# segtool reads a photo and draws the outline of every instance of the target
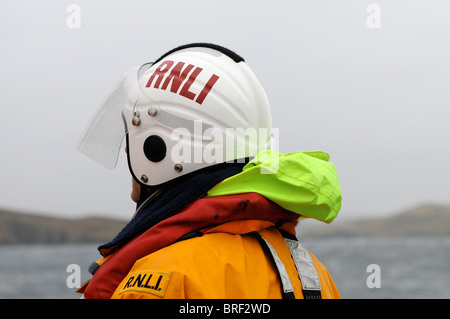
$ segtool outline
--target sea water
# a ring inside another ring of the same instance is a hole
[[[450,237],[409,237],[387,238],[351,237],[332,237],[330,238],[309,238],[301,239],[302,244],[314,254],[329,271],[339,290],[342,298],[374,299],[383,298],[450,298]],[[66,244],[62,245],[0,245],[0,298],[9,299],[63,299],[80,298],[80,294],[75,292],[73,277],[76,273],[76,268],[68,267],[75,264],[79,270],[79,282],[83,283],[91,277],[87,270],[90,264],[101,257],[96,248],[99,244]]]
[[[380,238],[359,237],[302,239],[302,243],[327,267],[343,298],[385,298],[389,299],[400,298],[410,299],[414,298],[429,299],[450,298],[450,236],[443,237],[414,237]],[[379,287],[373,287],[373,278],[379,274]],[[379,270],[376,274],[374,269]]]

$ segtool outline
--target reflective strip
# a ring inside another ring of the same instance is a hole
[[[291,283],[287,272],[284,265],[271,244],[265,239],[257,233],[258,234],[260,239],[262,239],[265,244],[269,250],[272,256],[280,276],[282,286],[283,290],[283,295],[287,298],[295,298],[294,294],[293,293],[293,287]]]
[[[320,280],[312,259],[309,253],[298,241],[286,238],[284,238],[288,246],[290,251],[299,275],[303,290],[304,297],[307,298],[316,299],[321,298],[320,291],[321,289]]]

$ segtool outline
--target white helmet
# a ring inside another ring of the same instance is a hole
[[[271,126],[270,107],[263,87],[242,58],[233,52],[218,45],[203,43],[196,43],[178,47],[165,54],[156,61],[128,71],[119,85],[94,117],[79,145],[79,150],[104,165],[111,168],[115,167],[123,138],[126,137],[129,168],[134,178],[143,185],[151,186],[158,185],[206,167],[226,162],[243,161],[254,156],[258,151],[270,148]]]

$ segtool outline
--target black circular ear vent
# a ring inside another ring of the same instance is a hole
[[[145,154],[148,159],[153,162],[158,162],[164,159],[166,155],[167,148],[165,143],[163,139],[159,136],[155,135],[151,135],[145,140],[143,148]]]

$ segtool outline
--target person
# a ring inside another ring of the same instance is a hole
[[[129,169],[132,176],[132,198],[136,203],[136,212],[127,225],[109,242],[98,247],[102,257],[89,268],[93,277],[78,290],[84,298],[207,298],[211,299],[280,298],[340,298],[339,292],[326,268],[296,239],[296,224],[300,218],[313,218],[329,224],[337,215],[341,206],[341,192],[335,168],[326,152],[314,151],[297,152],[283,154],[274,149],[277,130],[272,128],[271,109],[263,87],[242,57],[225,47],[209,43],[193,43],[180,46],[167,52],[154,62],[130,69],[91,121],[79,145],[80,151],[107,167],[115,167],[123,138]]]

